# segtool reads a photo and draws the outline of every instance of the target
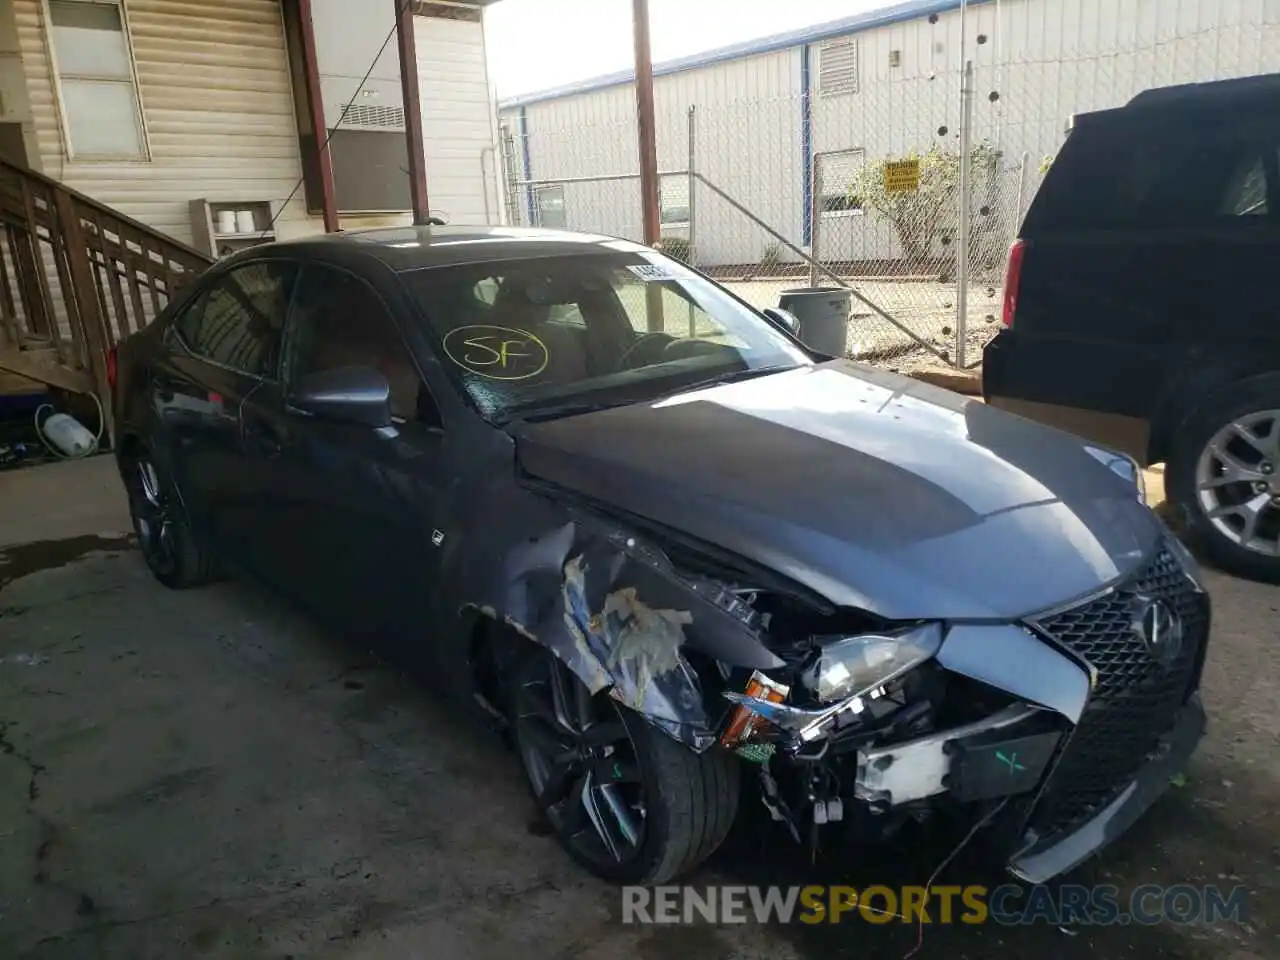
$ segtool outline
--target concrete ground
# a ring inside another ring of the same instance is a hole
[[[457,721],[424,684],[387,668],[296,609],[246,582],[177,594],[154,583],[128,540],[125,506],[109,457],[0,474],[0,958],[502,958],[685,960],[903,958],[916,945],[916,930],[903,925],[642,927],[621,925],[618,892],[573,867],[537,826],[514,760],[495,736]],[[1280,590],[1208,573],[1218,617],[1204,685],[1213,728],[1186,777],[1132,832],[1070,878],[1081,883],[1242,884],[1252,892],[1245,924],[1090,928],[927,927],[920,956],[959,958],[1257,958],[1278,956],[1280,872],[1280,722],[1276,711],[1280,657],[1275,628]],[[928,831],[888,850],[828,855],[809,867],[780,833],[751,823],[692,883],[923,883],[949,849]],[[940,876],[939,883],[1001,882],[979,859],[963,855]]]

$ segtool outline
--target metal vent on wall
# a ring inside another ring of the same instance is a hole
[[[352,126],[382,128],[403,128],[405,124],[405,115],[403,107],[360,103],[344,104],[343,126]]]
[[[819,49],[819,91],[822,96],[831,96],[857,93],[859,88],[858,67],[858,49],[856,36],[830,39],[822,43]]]

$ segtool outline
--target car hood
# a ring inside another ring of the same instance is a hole
[[[1044,610],[1086,595],[1129,574],[1155,550],[1164,528],[1154,514],[1137,500],[1133,484],[1104,464],[1111,451],[919,381],[845,361],[831,362],[634,404],[515,428],[520,465],[529,474],[722,548],[783,575],[839,606],[855,606],[889,618],[1012,619]]]

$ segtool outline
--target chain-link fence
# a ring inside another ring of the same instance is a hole
[[[783,290],[820,285],[848,287],[853,294],[846,349],[851,356],[901,367],[940,362],[973,367],[1000,324],[1006,251],[1075,113],[1118,106],[1148,87],[1280,70],[1280,4],[1273,1],[1122,4],[1084,16],[1082,0],[999,0],[887,26],[818,39],[659,77],[655,91],[663,248],[718,278],[757,306],[775,306]],[[509,220],[642,239],[634,86],[617,84],[558,98],[541,98],[502,110]]]

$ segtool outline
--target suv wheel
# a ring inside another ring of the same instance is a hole
[[[562,847],[576,860],[602,879],[624,884],[660,884],[695,868],[723,842],[736,815],[739,793],[739,760],[715,746],[700,755],[681,745],[602,692],[595,696],[547,649],[531,646],[515,673],[511,702],[515,745],[538,809]]]
[[[1242,384],[1190,416],[1179,428],[1169,466],[1169,492],[1182,517],[1190,543],[1221,569],[1252,579],[1280,583],[1280,379],[1268,378],[1264,381]]]
[[[197,544],[183,513],[172,485],[166,481],[147,452],[140,451],[121,462],[135,534],[146,564],[158,581],[171,588],[178,589],[202,585],[216,578],[211,558]]]

